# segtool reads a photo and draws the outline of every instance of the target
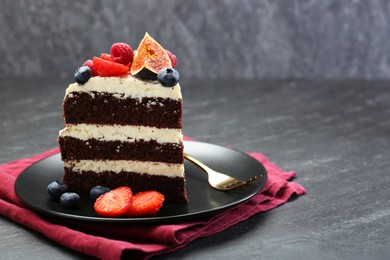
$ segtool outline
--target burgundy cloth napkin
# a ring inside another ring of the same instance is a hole
[[[14,221],[34,230],[42,234],[55,242],[82,253],[104,259],[120,259],[123,253],[134,258],[146,259],[156,255],[171,252],[183,247],[192,241],[196,239],[214,234],[248,218],[252,215],[272,209],[286,202],[291,196],[304,194],[306,190],[299,184],[289,181],[297,174],[292,171],[284,171],[270,161],[262,154],[255,152],[247,153],[262,163],[268,171],[268,181],[261,192],[246,202],[205,219],[185,222],[178,222],[173,224],[135,225],[110,224],[78,221],[55,218],[39,214],[31,210],[20,201],[14,190],[14,184],[17,177],[22,171],[32,164],[42,159],[59,152],[58,148],[27,158],[21,159],[0,165],[0,213]]]

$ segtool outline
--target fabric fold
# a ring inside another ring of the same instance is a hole
[[[168,224],[128,225],[105,223],[87,222],[74,220],[62,219],[39,214],[25,206],[17,196],[14,190],[14,186],[17,176],[32,164],[51,155],[58,153],[58,147],[32,157],[13,161],[0,166],[0,214],[24,226],[42,234],[52,240],[69,248],[85,254],[104,259],[120,259],[123,254],[129,255],[134,259],[138,258],[145,259],[155,255],[171,252],[183,247],[196,239],[214,234],[245,220],[254,215],[274,208],[288,201],[292,196],[304,194],[306,190],[300,184],[288,181],[297,175],[294,171],[284,171],[270,161],[263,154],[252,152],[248,154],[263,164],[268,171],[268,180],[262,191],[249,200],[241,204],[200,220],[172,223]]]

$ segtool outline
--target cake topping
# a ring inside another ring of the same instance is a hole
[[[84,84],[91,78],[92,74],[91,69],[87,66],[83,66],[78,68],[77,68],[75,72],[74,77],[76,82],[82,85]]]
[[[129,67],[112,61],[105,60],[101,58],[97,57],[92,58],[94,70],[97,72],[98,75],[103,77],[110,76],[118,76],[126,73],[129,71]]]
[[[171,87],[175,85],[176,85],[179,80],[179,74],[175,69],[171,68],[165,68],[161,70],[160,70],[157,76],[158,81],[164,86],[167,87]]]
[[[120,43],[114,43],[112,46],[110,51],[113,61],[124,65],[127,65],[132,61],[133,57],[133,51],[130,45],[127,45],[129,44],[118,42]]]
[[[82,65],[83,66],[87,66],[90,68],[92,75],[93,76],[97,76],[97,74],[95,70],[93,68],[93,63],[91,59],[89,59],[85,61]]]
[[[115,43],[111,46],[110,53],[101,53],[100,57],[94,57],[85,61],[82,66],[76,70],[75,77],[76,82],[83,86],[90,78],[95,76],[106,77],[122,77],[129,74],[143,80],[158,80],[157,75],[162,69],[173,69],[177,63],[177,58],[173,53],[165,49],[146,32],[137,49],[133,51],[131,46],[122,42]],[[177,83],[179,78],[177,71],[170,71],[166,71],[160,82],[165,86],[172,86]]]
[[[170,59],[172,64],[172,68],[175,68],[177,63],[177,59],[175,55],[169,51],[167,49],[166,51]]]
[[[172,64],[167,52],[164,48],[147,33],[146,33],[144,37],[140,43],[134,56],[130,71],[132,76],[139,76],[140,72],[144,70],[149,71],[154,74],[154,79],[156,79],[156,76],[159,71],[164,68],[171,68]]]
[[[114,61],[111,55],[106,53],[101,53],[100,59],[101,58],[105,60],[113,62]]]

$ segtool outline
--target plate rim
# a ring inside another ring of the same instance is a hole
[[[196,143],[200,145],[209,145],[233,151],[239,153],[257,163],[261,168],[263,177],[261,178],[261,182],[257,188],[257,191],[247,196],[230,203],[211,209],[204,210],[182,214],[167,216],[143,217],[127,217],[111,218],[96,216],[85,216],[65,213],[39,207],[27,201],[24,197],[20,195],[17,186],[20,186],[21,180],[28,170],[43,161],[59,155],[59,152],[56,153],[41,159],[35,162],[23,170],[16,178],[14,186],[14,190],[17,196],[27,207],[47,216],[59,217],[66,219],[85,221],[90,222],[113,223],[117,223],[138,224],[142,223],[146,224],[153,223],[168,223],[174,221],[185,221],[189,219],[195,219],[216,214],[222,211],[242,204],[255,196],[262,191],[268,179],[268,171],[262,163],[248,154],[233,147],[227,147],[210,143],[189,140],[185,140],[184,143],[185,143],[184,147],[189,143]]]

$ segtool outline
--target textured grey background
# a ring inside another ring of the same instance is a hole
[[[6,0],[0,2],[0,77],[58,75],[62,77],[70,77],[74,69],[87,58],[108,51],[113,42],[126,41],[136,48],[146,30],[165,47],[175,53],[179,59],[178,68],[184,78],[311,78],[354,78],[365,79],[390,78],[390,1],[382,0],[354,0],[344,1],[336,0],[284,1],[266,0],[258,1],[244,0],[198,1],[182,0],[144,0],[134,1],[120,0],[114,1],[104,0],[96,1]]]

